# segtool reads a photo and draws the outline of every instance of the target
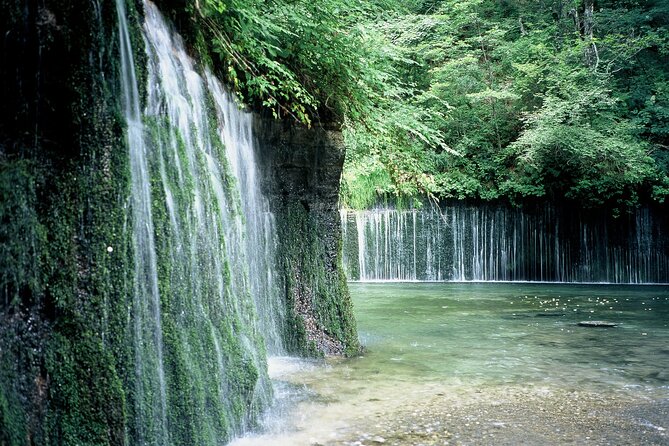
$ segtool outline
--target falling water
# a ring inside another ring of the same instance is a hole
[[[151,209],[150,177],[144,141],[144,130],[140,113],[139,96],[132,50],[126,17],[124,0],[117,0],[116,4],[119,21],[119,31],[121,62],[121,73],[124,113],[127,124],[127,143],[130,150],[130,164],[132,185],[133,233],[135,276],[133,305],[136,376],[135,386],[137,406],[135,412],[137,419],[137,436],[140,443],[169,444],[167,424],[167,400],[164,368],[161,314],[153,220]],[[143,423],[147,417],[152,417],[155,423]]]
[[[563,211],[547,206],[526,211],[502,206],[453,204],[445,206],[403,210],[379,209],[364,211],[341,211],[344,240],[344,266],[349,279],[365,281],[525,281],[633,283],[669,283],[669,241],[664,233],[662,217],[643,209],[630,216],[622,216],[617,219]]]
[[[130,434],[140,444],[222,444],[258,423],[259,415],[271,402],[272,390],[267,372],[267,353],[282,354],[282,310],[274,271],[276,239],[275,222],[260,188],[250,114],[241,111],[213,74],[190,59],[179,36],[174,33],[153,4],[145,1],[144,41],[147,59],[146,108],[140,113],[139,96],[123,1],[117,0],[122,56],[123,87],[131,157],[136,274],[135,306],[132,312],[136,332],[134,413],[136,422]]]
[[[247,228],[246,251],[249,255],[249,273],[252,278],[251,289],[259,315],[269,354],[279,355],[284,353],[281,337],[282,327],[281,323],[284,319],[284,309],[279,298],[278,281],[274,274],[276,268],[274,264],[277,243],[274,217],[269,208],[269,200],[261,193],[259,173],[257,167],[255,143],[252,128],[253,116],[249,113],[242,113],[231,96],[222,86],[209,71],[206,75],[207,83],[215,101],[219,123],[225,123],[218,131],[224,144],[227,158],[242,194],[242,206]]]

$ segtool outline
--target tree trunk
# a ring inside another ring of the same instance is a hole
[[[593,38],[594,22],[594,9],[593,0],[584,0],[584,7],[581,30],[583,39],[588,42],[588,44],[585,50],[585,60],[587,65],[591,68],[597,68],[599,61],[598,51]]]

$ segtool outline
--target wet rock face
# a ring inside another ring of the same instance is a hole
[[[100,7],[101,3],[78,0],[47,0],[43,2],[0,0],[0,33],[3,37],[0,73],[0,243],[3,253],[0,262],[0,401],[0,445],[37,444],[123,444],[128,433],[123,384],[135,378],[118,364],[130,354],[125,342],[133,337],[125,320],[133,267],[125,226],[124,197],[128,197],[129,174],[116,93],[117,19],[115,8]]]
[[[258,156],[264,181],[262,187],[269,198],[276,220],[279,242],[277,263],[285,282],[285,295],[288,317],[285,336],[289,350],[312,354],[351,354],[358,350],[358,343],[345,276],[341,267],[341,230],[338,209],[339,187],[345,153],[342,134],[335,126],[317,126],[311,129],[265,118],[257,117],[255,125],[255,134],[258,139],[259,152]]]
[[[337,211],[340,179],[345,155],[343,136],[336,126],[325,125],[309,128],[259,117],[256,121],[256,128],[261,148],[260,161],[264,167],[267,181],[265,185],[267,193],[282,204],[298,201],[308,210],[313,210],[322,212]]]

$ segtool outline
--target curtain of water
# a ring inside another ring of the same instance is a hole
[[[135,306],[131,314],[136,328],[134,404],[135,426],[132,433],[138,444],[219,444],[241,433],[256,421],[260,411],[269,405],[272,391],[267,374],[267,353],[282,354],[281,338],[283,311],[274,274],[276,234],[267,199],[261,194],[250,114],[242,112],[215,77],[205,69],[199,69],[186,52],[181,40],[170,28],[152,3],[146,1],[143,34],[147,57],[146,109],[140,113],[140,101],[123,0],[117,0],[125,113],[131,162],[136,273]]]
[[[242,113],[231,96],[211,73],[207,72],[206,77],[208,87],[214,99],[219,123],[217,133],[224,143],[226,156],[242,196],[242,206],[247,228],[246,249],[251,281],[251,290],[255,300],[267,346],[268,354],[273,355],[280,355],[284,353],[282,342],[282,322],[285,316],[285,309],[278,298],[279,294],[278,279],[275,275],[275,256],[277,244],[275,219],[269,208],[269,200],[262,194],[256,158],[255,142],[252,130],[252,114]]]
[[[564,215],[549,206],[529,212],[498,206],[470,206],[457,204],[438,208],[401,210],[389,209],[341,212],[344,241],[344,263],[349,279],[365,281],[401,280],[452,281],[538,281],[563,282],[654,283],[669,282],[669,254],[661,223],[646,209],[637,211],[633,216],[614,219],[573,214]]]
[[[157,444],[170,444],[167,426],[167,398],[164,368],[161,314],[153,220],[151,210],[150,177],[144,141],[144,131],[140,110],[139,97],[133,55],[126,17],[124,0],[116,0],[119,22],[119,31],[121,62],[121,73],[124,113],[127,124],[127,143],[130,150],[130,162],[132,189],[133,242],[135,253],[135,277],[133,307],[135,364],[135,388],[137,405],[135,409],[138,441],[141,445],[148,441]],[[151,417],[152,422],[146,424],[143,420]]]

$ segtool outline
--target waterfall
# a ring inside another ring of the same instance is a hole
[[[122,86],[132,178],[132,212],[136,270],[134,306],[130,314],[135,328],[135,366],[129,434],[136,444],[164,445],[175,444],[222,444],[257,423],[259,415],[271,402],[272,390],[267,371],[267,354],[280,355],[283,351],[281,338],[283,313],[275,269],[276,230],[267,198],[261,193],[251,115],[240,110],[234,100],[210,71],[199,66],[188,56],[180,37],[173,32],[152,2],[144,2],[145,18],[142,35],[147,59],[146,105],[142,112],[123,0],[117,0],[121,57]]]
[[[361,211],[341,211],[344,244],[344,267],[350,280],[374,281],[526,281],[602,283],[669,283],[669,240],[664,232],[667,219],[644,208],[633,214],[616,218],[544,206],[524,210],[497,205],[469,205],[456,203],[449,205],[402,210],[383,208]]]
[[[133,308],[136,387],[136,401],[147,403],[136,407],[138,443],[144,444],[147,439],[152,439],[157,444],[170,444],[167,426],[167,400],[164,367],[162,329],[156,253],[154,237],[154,228],[151,207],[150,179],[142,119],[140,109],[139,96],[132,50],[123,0],[116,0],[119,23],[123,109],[127,124],[127,143],[130,150],[130,164],[132,187],[132,209],[135,274]],[[145,417],[153,417],[155,423],[142,423]]]
[[[282,323],[285,317],[285,309],[277,297],[279,294],[278,281],[275,275],[274,259],[277,245],[275,219],[269,208],[269,200],[261,193],[259,173],[257,165],[255,144],[252,128],[252,114],[242,113],[231,96],[211,73],[207,72],[206,77],[208,86],[215,101],[219,123],[225,123],[224,127],[219,127],[218,133],[225,146],[227,159],[230,164],[242,195],[242,205],[246,223],[247,232],[246,243],[251,281],[251,289],[259,315],[269,354],[280,355],[284,353],[281,341]]]

